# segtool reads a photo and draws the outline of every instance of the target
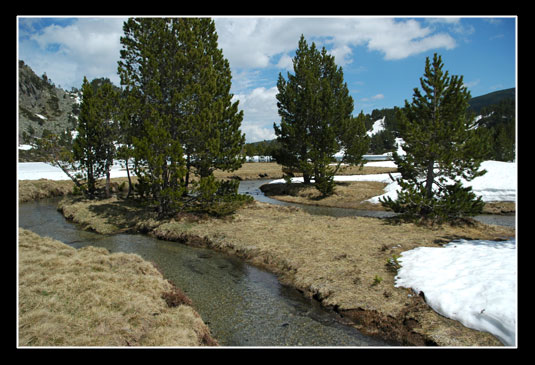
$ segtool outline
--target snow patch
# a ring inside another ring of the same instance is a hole
[[[367,131],[367,135],[370,137],[384,130],[385,129],[384,124],[385,119],[386,117],[381,118],[383,119],[379,119],[375,121],[370,131]]]
[[[70,178],[59,168],[43,162],[18,162],[18,180],[37,180],[41,179],[58,180],[70,180]],[[122,177],[127,177],[126,169],[124,169],[118,161],[115,160],[110,172],[110,178]]]
[[[468,182],[461,179],[463,186],[471,186],[473,191],[477,196],[481,196],[484,202],[499,201],[516,201],[517,181],[517,162],[483,161],[479,169],[485,169],[487,173]],[[397,195],[401,188],[397,182],[390,182],[385,189],[385,194],[371,198],[368,201],[379,205],[379,198],[388,196],[394,200],[397,200]]]
[[[402,252],[398,261],[401,265],[395,280],[395,286],[410,288],[417,292],[424,292],[426,302],[439,314],[458,321],[470,328],[491,333],[507,346],[514,346],[516,337],[517,297],[517,289],[516,285],[517,269],[516,240],[512,239],[507,241],[463,240],[453,241],[441,248],[427,247],[419,247],[409,251]]]

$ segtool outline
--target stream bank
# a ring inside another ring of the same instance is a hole
[[[477,223],[472,226],[460,227],[443,226],[431,229],[409,224],[389,224],[387,220],[364,217],[335,217],[309,214],[301,209],[256,202],[240,210],[230,219],[206,219],[201,222],[184,218],[149,225],[151,234],[162,239],[207,247],[241,258],[257,267],[265,268],[276,274],[282,283],[296,288],[325,307],[334,309],[363,333],[398,342],[405,345],[476,346],[501,346],[500,342],[490,334],[469,329],[455,321],[442,317],[428,307],[422,298],[414,295],[408,290],[394,287],[394,273],[387,264],[389,259],[402,252],[420,246],[439,246],[457,238],[474,239],[503,239],[514,235],[514,229],[505,227],[489,226]],[[67,204],[72,219],[94,229],[104,224],[113,226],[114,218],[113,213],[117,206],[112,200],[88,203],[78,202]]]
[[[370,346],[388,346],[397,344],[366,336],[355,329],[343,323],[343,317],[322,307],[318,301],[307,298],[291,286],[284,285],[271,273],[249,264],[234,255],[229,255],[207,248],[195,247],[157,239],[145,234],[101,234],[81,229],[80,225],[67,221],[57,210],[58,199],[46,199],[19,205],[19,227],[34,231],[40,235],[53,237],[73,248],[82,249],[88,246],[99,247],[113,253],[134,253],[155,264],[165,278],[181,289],[191,300],[195,309],[210,329],[212,337],[222,346],[349,346],[353,347]]]

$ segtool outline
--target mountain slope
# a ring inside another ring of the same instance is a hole
[[[32,69],[21,60],[19,60],[19,75],[18,84],[19,88],[18,123],[18,128],[19,142],[23,144],[23,133],[35,136],[40,137],[45,129],[53,132],[58,132],[73,128],[76,122],[76,116],[78,113],[78,95],[64,90],[55,86],[44,74],[42,77],[37,76]]]
[[[501,90],[472,98],[469,103],[472,110],[477,114],[480,112],[482,108],[492,105],[497,104],[501,101],[505,99],[515,99],[516,92],[516,88],[507,89]]]

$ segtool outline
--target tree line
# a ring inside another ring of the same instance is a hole
[[[482,161],[488,156],[492,137],[487,128],[479,128],[474,114],[469,111],[470,93],[464,85],[463,76],[451,75],[444,70],[441,56],[434,54],[433,59],[426,58],[424,75],[420,79],[420,89],[415,87],[412,102],[405,101],[405,107],[394,109],[395,118],[389,118],[390,127],[397,128],[397,135],[404,140],[404,155],[393,152],[393,158],[402,176],[396,179],[401,189],[396,199],[380,199],[383,206],[409,219],[422,219],[436,221],[453,220],[479,214],[485,204],[472,191],[471,187],[463,187],[462,181],[469,181],[487,172],[479,169]],[[320,52],[313,43],[309,46],[302,35],[293,62],[294,74],[288,73],[286,79],[279,73],[277,103],[281,122],[274,127],[280,147],[275,153],[276,161],[284,166],[283,170],[289,178],[296,172],[302,173],[305,185],[314,181],[314,186],[325,196],[333,194],[335,189],[334,177],[341,163],[363,166],[362,156],[370,146],[370,139],[365,132],[372,126],[366,124],[368,120],[362,112],[357,117],[353,117],[353,101],[343,80],[342,67],[337,67],[332,56],[328,55],[324,47]],[[333,163],[335,153],[344,151],[344,157],[337,163]]]
[[[109,81],[91,85],[85,77],[82,87],[82,100],[75,139],[69,132],[49,135],[38,142],[42,151],[71,177],[80,191],[92,199],[98,194],[96,180],[105,176],[107,182],[104,192],[109,197],[110,170],[115,158],[124,161],[129,181],[129,192],[165,216],[184,209],[220,213],[230,211],[246,199],[237,193],[238,181],[217,181],[212,173],[217,169],[232,171],[238,169],[244,161],[245,137],[240,128],[244,113],[238,109],[238,101],[232,102],[230,66],[218,45],[214,21],[206,18],[131,18],[124,23],[121,54],[118,68],[122,89],[113,88]],[[463,77],[444,72],[441,57],[435,54],[432,61],[426,59],[424,76],[420,80],[422,91],[415,87],[412,102],[395,110],[395,127],[404,142],[405,156],[392,155],[402,176],[397,180],[402,189],[397,200],[387,199],[381,201],[385,207],[409,216],[435,219],[464,217],[480,213],[483,204],[470,189],[462,186],[460,179],[471,180],[485,172],[477,170],[488,152],[489,137],[484,128],[477,128],[474,116],[468,112],[470,95],[463,83]],[[362,112],[353,116],[354,103],[343,77],[343,71],[324,47],[320,51],[313,42],[309,45],[302,34],[293,60],[293,73],[278,76],[276,97],[280,122],[273,125],[278,147],[271,152],[289,180],[296,173],[301,173],[305,184],[314,184],[324,198],[335,193],[334,177],[342,164],[363,165],[362,155],[370,148],[370,138],[367,134],[369,119]],[[334,164],[334,154],[343,151],[343,158]],[[137,184],[132,184],[131,172],[137,176]]]
[[[90,83],[84,78],[79,116],[74,139],[68,132],[50,135],[37,141],[42,152],[47,154],[49,160],[61,167],[75,183],[77,189],[92,199],[99,193],[96,180],[106,177],[105,195],[109,196],[110,169],[115,159],[123,160],[127,170],[129,185],[129,195],[134,194],[147,204],[153,206],[162,217],[184,209],[220,212],[235,201],[245,200],[237,192],[237,182],[217,181],[212,173],[217,169],[232,171],[240,167],[245,158],[240,154],[246,139],[240,128],[244,112],[238,110],[238,102],[232,102],[230,67],[217,43],[217,35],[213,20],[205,18],[130,18],[123,25],[122,47],[118,68],[122,89],[113,88],[110,82]],[[137,184],[132,183],[131,174],[136,174]]]

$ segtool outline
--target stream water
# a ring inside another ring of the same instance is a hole
[[[67,221],[56,209],[58,198],[19,204],[19,226],[31,230],[40,235],[54,238],[76,248],[89,245],[103,247],[112,252],[135,253],[156,264],[166,278],[172,281],[192,299],[193,305],[210,328],[214,336],[222,346],[387,346],[396,345],[365,336],[353,328],[340,323],[340,317],[334,312],[321,307],[317,301],[305,297],[297,290],[280,284],[275,275],[247,264],[240,259],[208,249],[196,248],[173,242],[159,240],[146,235],[134,234],[102,235],[81,230],[74,224]],[[351,209],[329,208],[299,205],[312,214],[339,216],[358,215],[380,217],[393,215],[389,212],[373,211],[356,211]],[[240,193],[252,195],[256,200],[283,205],[296,205],[275,200],[264,196],[259,187],[268,181],[241,181]],[[514,217],[494,216],[494,224],[515,225]]]
[[[297,290],[280,284],[275,275],[247,264],[237,258],[208,249],[196,248],[173,242],[159,240],[146,235],[134,234],[102,235],[81,230],[74,224],[67,221],[56,209],[58,199],[44,199],[19,205],[19,226],[31,230],[40,235],[54,238],[76,248],[89,245],[103,247],[112,252],[135,253],[156,264],[166,278],[172,281],[192,299],[194,307],[210,328],[213,336],[224,346],[388,346],[386,342],[365,336],[353,328],[341,323],[338,315],[332,311],[322,308],[317,301],[305,297]]]
[[[268,180],[253,180],[249,181],[244,181],[240,182],[239,193],[246,194],[253,196],[255,200],[275,204],[286,206],[295,206],[300,208],[311,214],[318,215],[325,215],[338,217],[353,216],[361,216],[382,218],[395,216],[396,213],[385,211],[361,210],[344,208],[326,207],[316,206],[285,202],[270,198],[264,195],[260,188],[260,186],[269,182]],[[512,227],[516,227],[516,219],[515,215],[478,215],[473,218],[487,224],[499,225]]]

